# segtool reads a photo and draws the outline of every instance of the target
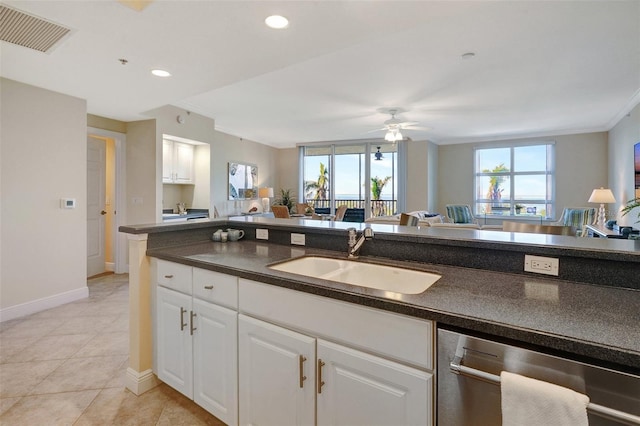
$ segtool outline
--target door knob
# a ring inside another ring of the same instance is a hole
[[[108,213],[104,210],[103,210],[99,213],[102,215],[106,215]]]

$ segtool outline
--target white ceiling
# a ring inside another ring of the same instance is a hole
[[[5,4],[72,28],[74,33],[48,55],[1,41],[1,76],[88,100],[88,113],[126,121],[146,119],[145,112],[169,104],[216,119],[218,130],[277,147],[289,147],[306,142],[384,137],[384,131],[370,133],[390,117],[379,112],[378,108],[398,106],[406,110],[399,118],[432,128],[426,131],[408,130],[402,133],[414,140],[430,140],[440,144],[608,130],[640,100],[640,1],[329,1],[155,1],[140,13],[113,0],[91,1],[4,1]],[[278,31],[265,27],[263,18],[276,12],[290,18],[290,28]],[[150,75],[150,69],[164,68],[174,75],[166,80]],[[462,53],[475,52],[474,59],[462,60]],[[126,58],[130,63],[121,66],[118,58]]]

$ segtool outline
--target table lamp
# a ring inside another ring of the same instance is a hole
[[[606,215],[604,205],[606,203],[615,203],[616,201],[612,192],[610,189],[605,189],[601,187],[600,189],[594,189],[588,201],[592,203],[600,203],[599,211],[598,212],[597,225],[600,227],[604,226],[606,219]]]
[[[270,198],[274,196],[273,188],[269,187],[262,187],[264,188],[259,188],[258,193],[259,197],[262,198],[263,212],[269,212]]]

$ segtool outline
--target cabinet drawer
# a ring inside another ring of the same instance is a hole
[[[197,268],[193,268],[193,295],[200,299],[229,307],[236,310],[238,306],[238,279],[237,277]]]
[[[393,359],[429,370],[433,370],[434,336],[434,324],[430,321],[417,319],[367,307],[248,280],[239,279],[239,311],[313,336],[322,337],[359,349],[380,354]]]
[[[157,260],[157,281],[159,285],[190,295],[192,294],[192,268],[193,267],[162,260]]]

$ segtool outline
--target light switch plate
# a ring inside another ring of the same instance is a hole
[[[304,246],[305,244],[305,234],[291,233],[291,244],[294,245],[300,245]]]
[[[256,239],[261,240],[268,240],[268,229],[256,229]]]

